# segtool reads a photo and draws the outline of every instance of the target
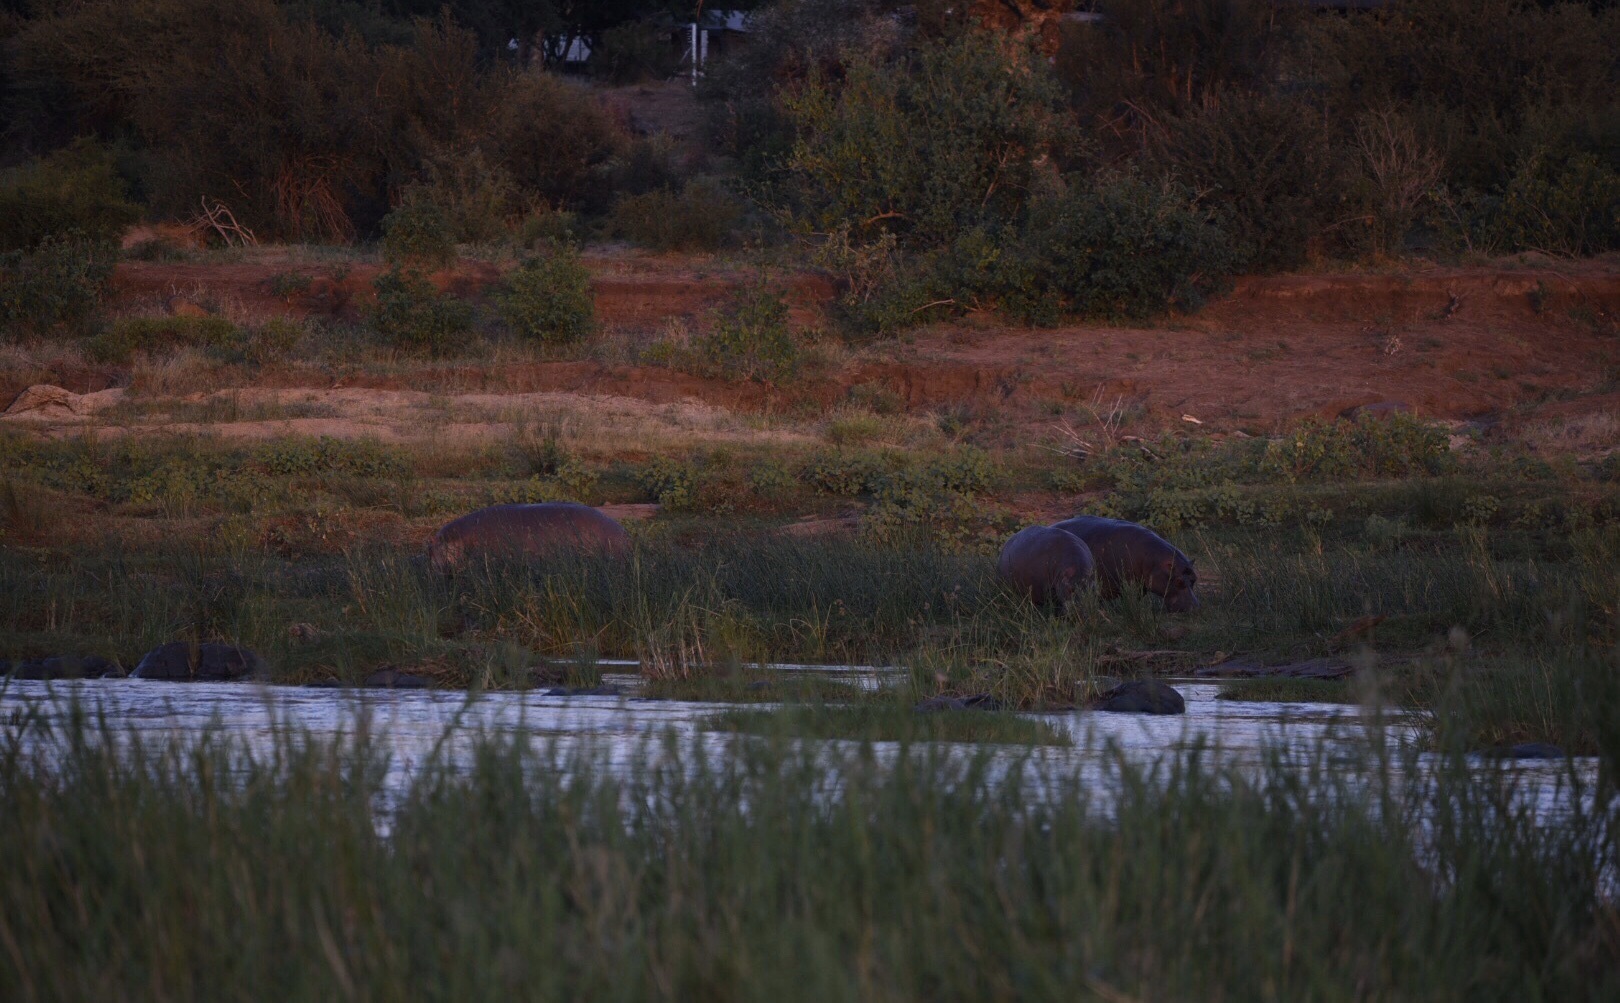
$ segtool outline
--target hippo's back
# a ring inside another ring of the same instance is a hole
[[[470,513],[442,526],[429,543],[429,557],[437,567],[454,567],[473,554],[536,557],[568,550],[616,553],[628,550],[631,540],[621,524],[590,506],[568,502],[495,505]]]

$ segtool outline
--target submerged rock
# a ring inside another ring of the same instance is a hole
[[[167,681],[231,681],[265,676],[268,671],[267,663],[258,655],[250,650],[233,645],[211,642],[193,646],[187,642],[171,642],[153,649],[143,657],[132,675],[136,678]]]
[[[1565,750],[1555,745],[1541,742],[1518,743],[1510,746],[1498,746],[1484,751],[1478,754],[1487,758],[1525,760],[1549,760],[1566,758]]]
[[[411,689],[425,689],[431,687],[431,680],[426,677],[402,671],[392,667],[384,667],[370,673],[363,680],[361,685],[368,688]]]
[[[1165,683],[1155,680],[1137,680],[1123,683],[1093,698],[1091,709],[1111,712],[1168,715],[1185,713],[1185,700],[1177,690]]]
[[[616,685],[600,685],[591,687],[556,687],[545,691],[542,695],[567,697],[580,696],[621,696],[625,693],[622,688]]]

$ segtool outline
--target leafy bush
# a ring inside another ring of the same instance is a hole
[[[1402,413],[1383,417],[1363,416],[1355,421],[1326,422],[1311,418],[1301,422],[1292,435],[1267,447],[1259,470],[1291,480],[1329,481],[1350,476],[1385,477],[1440,473],[1452,459],[1445,430]]]
[[[596,99],[575,84],[544,74],[520,71],[497,81],[495,105],[486,130],[494,153],[521,191],[535,195],[552,205],[572,208],[604,206],[608,198],[603,185],[609,163],[628,144],[625,134]]]
[[[1069,139],[1056,109],[1061,95],[1043,59],[1008,46],[1003,38],[987,33],[970,33],[945,43],[931,43],[890,63],[879,50],[851,55],[840,83],[818,73],[783,99],[783,106],[799,137],[784,165],[782,192],[788,213],[805,230],[826,234],[845,222],[856,225],[861,243],[893,231],[907,247],[932,248],[950,244],[965,228],[1012,219],[1037,185],[1038,162]]]
[[[801,362],[801,349],[787,323],[788,306],[780,294],[764,286],[759,286],[741,293],[732,306],[716,322],[711,331],[692,337],[692,347],[700,364],[706,371],[732,379],[777,380],[793,375]]]
[[[109,246],[72,234],[45,237],[32,247],[0,252],[0,340],[16,341],[28,337],[60,333],[79,334],[87,332],[99,317],[103,290],[113,268],[113,254]]]
[[[1499,244],[1513,250],[1533,249],[1549,253],[1576,256],[1620,249],[1620,173],[1612,163],[1589,153],[1567,153],[1561,156],[1538,150],[1522,162],[1504,190],[1491,221],[1500,237]]]
[[[117,320],[106,330],[91,340],[88,347],[91,357],[103,362],[126,363],[136,352],[153,353],[187,347],[221,350],[238,347],[243,339],[241,331],[226,318],[214,316],[196,317],[164,316],[160,317],[128,317]]]
[[[742,216],[742,207],[736,199],[712,180],[696,179],[687,183],[678,193],[665,189],[622,198],[616,203],[609,221],[611,232],[642,246],[658,250],[716,250],[729,243]]]
[[[1172,182],[1153,183],[1132,174],[1077,184],[1066,196],[1032,203],[1023,232],[1007,239],[1008,247],[989,247],[965,262],[959,256],[952,262],[959,284],[971,289],[974,274],[982,276],[982,291],[1014,315],[1034,323],[1053,323],[1065,315],[1111,318],[1143,318],[1174,304],[1193,307],[1233,263],[1226,234],[1192,203],[1192,192]]]
[[[1168,119],[1155,143],[1155,160],[1203,195],[1204,203],[1218,208],[1223,226],[1232,236],[1242,263],[1262,269],[1285,269],[1304,262],[1312,244],[1333,222],[1345,216],[1349,176],[1332,146],[1320,115],[1302,102],[1291,99],[1230,94],[1179,117]]]
[[[373,326],[385,338],[402,348],[437,355],[447,355],[462,347],[471,328],[472,314],[468,305],[440,293],[425,275],[413,268],[394,268],[379,276],[374,283],[377,293],[377,304],[373,314]]]
[[[671,510],[689,509],[695,503],[698,477],[695,465],[690,460],[679,460],[661,456],[651,459],[638,473],[636,478],[652,500]]]
[[[506,321],[523,337],[547,343],[573,343],[587,338],[594,328],[594,303],[587,270],[575,249],[568,245],[553,245],[542,253],[525,259],[506,279],[501,305]]]
[[[1069,192],[1032,201],[1019,223],[968,230],[948,249],[924,256],[896,270],[888,283],[860,303],[847,296],[843,305],[858,326],[880,332],[919,323],[934,312],[993,306],[1029,323],[1050,324],[1072,315],[1113,319],[1146,317],[1175,305],[1194,308],[1235,263],[1226,234],[1192,201],[1192,192],[1171,181],[1154,184],[1134,174],[1072,180]]]
[[[471,243],[493,242],[505,235],[519,204],[519,191],[505,168],[488,160],[481,149],[475,147],[469,150],[453,149],[436,151],[429,156],[424,166],[425,180],[406,187],[401,194],[405,203],[427,202],[437,209],[452,240]],[[432,226],[430,221],[418,220],[415,227]],[[398,210],[383,222],[387,228]],[[449,252],[452,260],[455,252],[452,246]]]
[[[447,267],[456,261],[456,244],[450,218],[441,206],[428,198],[417,198],[402,203],[383,219],[384,236],[382,247],[384,260],[397,267],[424,268],[434,269]]]
[[[85,140],[45,158],[0,173],[0,252],[33,248],[52,238],[59,239],[71,234],[90,244],[116,244],[125,229],[139,218],[139,209],[128,201],[126,188],[106,151]]]
[[[802,471],[803,478],[819,492],[839,497],[853,497],[870,492],[885,471],[885,466],[871,453],[838,451],[813,455],[805,464]]]

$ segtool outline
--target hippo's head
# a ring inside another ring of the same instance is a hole
[[[1199,608],[1200,602],[1196,594],[1197,574],[1191,560],[1178,551],[1155,571],[1152,591],[1163,596],[1165,611],[1173,613],[1191,612]]]

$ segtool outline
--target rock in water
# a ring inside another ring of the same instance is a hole
[[[1170,715],[1185,713],[1185,700],[1177,690],[1165,683],[1155,680],[1137,680],[1123,683],[1096,697],[1092,703],[1092,709],[1113,712]]]
[[[144,656],[132,674],[135,678],[170,681],[231,681],[267,675],[268,665],[253,651],[233,645],[211,642],[193,646],[186,642],[172,642],[157,647]]]

